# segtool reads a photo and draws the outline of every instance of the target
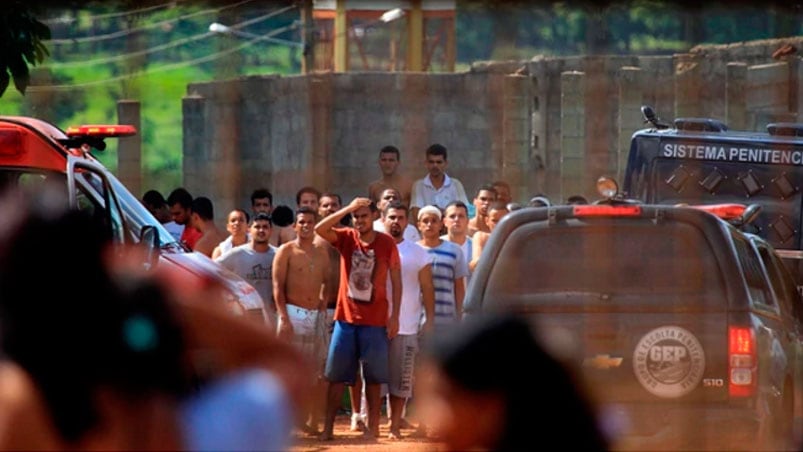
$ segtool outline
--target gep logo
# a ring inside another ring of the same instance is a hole
[[[634,351],[634,371],[638,380],[645,389],[654,395],[665,398],[674,398],[682,396],[693,390],[701,381],[705,367],[705,356],[701,344],[694,335],[684,328],[673,326],[663,326],[649,332],[640,339]]]

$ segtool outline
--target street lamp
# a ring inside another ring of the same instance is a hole
[[[272,37],[272,35],[285,31],[287,29],[275,30],[264,35],[260,35],[233,28],[220,23],[215,22],[209,25],[209,31],[213,33],[234,35],[248,39],[259,40],[295,47],[301,48],[305,47],[303,43]]]

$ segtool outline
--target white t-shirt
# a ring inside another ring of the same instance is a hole
[[[174,237],[176,241],[180,241],[180,239],[184,229],[184,225],[178,225],[175,221],[171,221],[163,224],[166,230]]]
[[[405,241],[409,241],[416,242],[422,239],[418,230],[410,224],[408,223],[403,233],[403,237]],[[380,232],[387,233],[385,229],[384,224],[381,218],[374,221],[373,225],[373,229]]]
[[[423,305],[420,294],[421,290],[419,279],[419,273],[422,268],[430,264],[431,260],[426,249],[414,242],[404,240],[397,244],[401,262],[402,293],[399,319],[399,334],[410,335],[418,333],[423,311]],[[390,295],[392,288],[390,281],[388,279],[387,290]]]

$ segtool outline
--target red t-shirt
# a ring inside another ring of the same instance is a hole
[[[386,234],[377,231],[373,241],[366,246],[362,245],[358,231],[350,228],[332,229],[337,235],[337,240],[332,244],[341,253],[340,266],[340,285],[334,319],[358,325],[377,326],[387,326],[389,298],[392,294],[387,293],[388,270],[401,268],[399,253],[394,240]]]
[[[194,250],[196,242],[202,237],[202,233],[193,227],[187,224],[184,228],[182,233],[180,237],[180,240],[185,242],[190,248]]]

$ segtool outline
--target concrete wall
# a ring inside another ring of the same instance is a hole
[[[631,134],[644,126],[639,106],[650,104],[665,121],[684,116],[704,116],[732,122],[732,128],[762,130],[769,121],[796,121],[801,95],[798,83],[801,77],[800,57],[794,54],[772,58],[773,51],[788,42],[801,49],[803,38],[696,48],[685,54],[658,56],[537,57],[528,61],[476,62],[468,72],[445,74],[405,73],[318,73],[306,76],[255,76],[222,82],[190,84],[184,102],[184,184],[193,194],[212,197],[219,219],[234,206],[248,207],[250,191],[263,185],[274,193],[276,204],[295,205],[294,193],[305,184],[342,194],[345,201],[365,193],[368,183],[378,177],[377,150],[390,143],[402,149],[402,171],[413,179],[424,176],[424,149],[435,141],[449,148],[449,173],[463,181],[470,198],[481,184],[497,179],[509,180],[517,200],[523,202],[540,192],[559,202],[576,193],[594,198],[594,182],[601,174],[622,176]]]

